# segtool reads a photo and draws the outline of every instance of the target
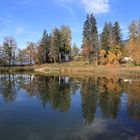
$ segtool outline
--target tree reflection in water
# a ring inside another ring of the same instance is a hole
[[[121,88],[122,83],[121,79],[114,80],[112,79],[102,78],[98,78],[99,99],[99,103],[102,110],[103,115],[105,118],[109,118],[110,117],[115,119],[117,116],[117,114],[119,110],[120,97],[122,90],[122,86]]]
[[[3,74],[5,75],[0,75],[0,93],[3,97],[5,101],[6,102],[10,103],[16,99],[17,90],[16,87],[15,82],[15,78],[14,74],[5,74],[7,75]]]
[[[124,91],[127,93],[128,97],[128,103],[127,108],[129,116],[136,120],[140,120],[140,81],[138,80],[139,81],[135,80],[137,81],[129,81],[124,84]]]
[[[114,119],[117,117],[119,110],[121,100],[120,97],[123,91],[127,93],[128,97],[128,101],[127,106],[129,116],[135,119],[140,120],[140,81],[127,82],[123,82],[123,80],[119,78],[115,78],[97,77],[96,76],[90,77],[86,76],[86,77],[75,78],[62,76],[45,76],[26,74],[0,74],[0,94],[3,98],[5,102],[11,103],[15,100],[19,90],[21,89],[25,90],[29,97],[36,96],[40,101],[43,107],[47,107],[48,104],[51,105],[52,109],[56,110],[60,110],[62,112],[67,112],[71,105],[71,97],[77,93],[75,92],[79,89],[81,97],[81,109],[85,124],[90,125],[92,124],[96,115],[97,107],[101,108],[102,118],[110,118]]]
[[[81,91],[82,103],[82,107],[83,117],[85,121],[85,123],[90,125],[91,124],[92,124],[94,119],[96,110],[97,98],[97,90],[95,82],[95,79],[94,79],[90,77],[87,78],[82,80],[81,83]]]

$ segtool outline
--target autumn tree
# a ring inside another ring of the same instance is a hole
[[[74,60],[75,58],[75,57],[79,55],[79,51],[80,51],[76,44],[77,43],[74,43],[72,48],[71,51],[71,56]]]
[[[32,42],[28,42],[27,47],[27,49],[29,57],[29,64],[31,65],[33,63],[34,59],[34,54],[35,56],[34,51],[34,43]]]
[[[5,65],[6,61],[5,63],[4,57],[3,48],[4,47],[0,46],[0,65]]]
[[[59,51],[60,53],[60,61],[69,61],[70,57],[71,49],[71,37],[72,39],[71,35],[71,31],[69,27],[64,25],[60,27],[60,32],[61,38],[60,43],[61,43]]]
[[[30,64],[29,53],[28,49],[26,48],[22,48],[24,49],[19,49],[17,50],[16,59],[17,62],[22,65],[23,64]]]
[[[134,61],[135,66],[136,65],[140,65],[140,41],[139,42],[137,39],[136,46],[133,51],[132,53],[132,57]],[[139,44],[139,45],[138,46],[138,44]]]
[[[112,32],[112,44],[108,57],[109,62],[110,60],[109,64],[112,60],[113,65],[114,64],[118,64],[116,65],[121,64],[123,56],[122,47],[122,36],[120,26],[118,22],[116,21],[114,24]]]
[[[121,64],[123,58],[122,47],[121,49],[120,45],[118,45],[114,47],[109,50],[108,55],[108,62],[109,64],[113,64],[117,65]]]
[[[136,21],[132,21],[129,26],[129,42],[127,47],[126,47],[128,51],[129,55],[130,56],[131,56],[134,61],[135,64],[138,65],[140,64],[140,55],[139,57],[140,51],[140,20]]]
[[[19,49],[18,48],[17,53],[16,60],[18,64],[23,65],[23,64],[25,60],[24,57],[25,59],[25,55],[23,50]]]
[[[49,56],[52,60],[53,59],[54,62],[63,62],[68,61],[70,60],[71,48],[71,31],[69,27],[65,26],[61,26],[60,29],[56,28],[53,29],[50,37],[50,46],[51,46],[49,50]]]
[[[98,64],[103,64],[101,65],[107,64],[107,51],[103,49],[100,49],[98,53],[99,53],[98,56],[99,54],[98,59]]]
[[[130,24],[128,28],[129,30],[129,39],[133,39],[133,40],[137,39],[137,32],[138,34],[137,29],[137,22],[133,20]]]
[[[109,51],[112,47],[113,38],[112,40],[113,36],[113,26],[111,22],[105,22],[102,33],[101,32],[100,39],[100,50],[97,52],[99,53],[98,62],[100,64],[106,64],[108,63],[107,60],[108,55]]]
[[[35,64],[40,64],[38,65],[42,64],[41,57],[41,53],[40,55],[41,51],[40,49],[41,49],[40,45],[40,41],[37,42],[32,44],[33,46],[33,55],[30,56],[33,56],[33,59],[32,59]],[[29,58],[29,56],[27,57]],[[28,50],[28,52],[29,52],[29,51]],[[28,59],[28,60],[29,60],[30,59]]]
[[[3,46],[2,50],[3,48],[3,54],[5,63],[9,65],[13,64],[14,66],[15,62],[15,52],[17,48],[17,44],[14,38],[10,36],[8,36],[4,38]]]
[[[84,38],[82,44],[82,55],[84,59],[85,60],[89,58],[89,48],[88,43],[86,38]]]
[[[121,62],[122,56],[123,58],[122,47],[121,30],[118,22],[115,22],[113,27],[112,24],[113,23],[108,22],[110,23],[105,22],[105,23],[102,34],[101,35],[101,43],[100,41],[101,46],[101,50],[99,52],[99,63],[102,64],[108,64],[106,63],[113,64],[120,64]],[[104,62],[101,62],[102,61]]]
[[[140,18],[138,21],[138,29],[137,27],[138,31],[138,37],[140,40]]]

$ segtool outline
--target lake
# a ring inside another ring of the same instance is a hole
[[[32,74],[0,74],[0,140],[140,140],[140,79],[135,80],[129,79],[124,79],[117,77],[109,77],[87,76],[77,76],[72,77],[64,76],[44,76]]]

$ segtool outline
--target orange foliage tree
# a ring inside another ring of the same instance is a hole
[[[99,50],[98,63],[100,64],[104,64],[102,65],[107,64],[107,56],[106,58],[107,54],[106,50],[102,49]]]
[[[118,45],[114,47],[110,50],[109,49],[108,56],[108,63],[111,64],[118,64],[116,65],[121,64],[123,57],[122,48]]]

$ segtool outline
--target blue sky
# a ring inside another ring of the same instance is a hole
[[[18,47],[23,48],[26,46],[27,41],[31,41],[36,42],[41,38],[43,30],[45,29],[50,33],[52,28],[61,26],[62,25],[67,25],[71,27],[72,33],[72,43],[75,42],[80,48],[82,37],[82,32],[83,24],[85,20],[87,13],[94,13],[96,17],[97,21],[98,31],[101,32],[105,21],[109,21],[113,22],[117,20],[120,24],[123,34],[123,38],[127,38],[127,34],[128,30],[127,29],[129,24],[133,19],[138,20],[140,17],[140,0],[83,0],[0,0],[0,44],[2,44],[4,36],[13,36],[16,40],[18,44]]]

